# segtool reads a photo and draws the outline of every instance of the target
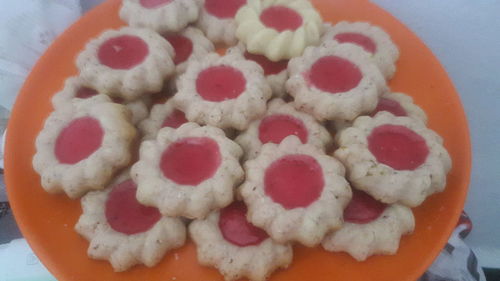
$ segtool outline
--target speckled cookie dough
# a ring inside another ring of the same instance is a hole
[[[372,63],[367,54],[362,48],[352,44],[339,44],[333,41],[323,42],[319,47],[307,47],[302,57],[291,59],[288,65],[290,77],[286,84],[286,88],[293,97],[296,108],[311,114],[320,121],[337,119],[354,120],[357,116],[371,112],[376,107],[379,97],[386,89],[385,80],[376,65]]]
[[[141,145],[139,161],[132,166],[131,175],[138,186],[137,199],[145,205],[157,207],[162,214],[169,216],[183,216],[189,218],[204,218],[210,211],[226,206],[233,201],[233,188],[243,180],[244,173],[239,163],[239,159],[243,153],[242,149],[235,143],[226,137],[221,129],[209,126],[201,127],[194,123],[187,123],[176,129],[165,127],[159,131],[156,139],[144,141]]]
[[[116,272],[124,271],[137,264],[143,264],[149,267],[155,266],[169,250],[182,246],[186,238],[186,229],[184,223],[178,218],[163,217],[156,208],[143,206],[135,199],[136,185],[129,177],[127,170],[118,177],[105,190],[88,192],[81,200],[83,212],[75,226],[77,232],[90,242],[87,253],[92,259],[108,260]]]
[[[100,92],[113,96],[117,96],[127,100],[134,100],[149,94],[158,92],[162,89],[164,81],[174,74],[175,68],[173,61],[174,49],[167,41],[154,31],[141,28],[124,27],[118,30],[108,30],[104,32],[97,38],[90,41],[78,56],[76,62],[82,78],[88,85]]]
[[[331,144],[332,139],[328,131],[311,116],[305,113],[297,111],[291,103],[286,103],[280,99],[274,99],[268,103],[268,110],[262,118],[251,123],[248,129],[239,135],[235,140],[245,150],[245,159],[254,159],[259,153],[263,144],[270,142],[279,144],[284,138],[290,135],[296,135],[303,143],[312,145],[323,151]]]
[[[103,189],[113,176],[115,172],[129,164],[131,157],[131,146],[136,136],[136,130],[131,123],[129,110],[125,107],[115,103],[103,102],[93,98],[59,108],[52,112],[47,119],[35,142],[36,153],[33,159],[33,167],[40,174],[42,187],[50,193],[57,193],[64,192],[71,198],[76,198],[90,190]]]
[[[197,25],[205,34],[209,40],[210,40],[215,44],[222,43],[231,46],[237,44],[237,39],[235,35],[236,29],[236,23],[234,18],[239,8],[246,4],[247,0],[200,0],[201,4],[200,14]]]
[[[205,124],[221,128],[232,128],[240,130],[246,129],[249,123],[263,115],[266,110],[266,102],[272,96],[271,89],[264,78],[262,69],[257,63],[243,59],[235,55],[228,55],[222,56],[214,53],[199,61],[194,61],[190,63],[187,70],[178,80],[178,92],[173,98],[175,106],[184,112],[189,121]]]
[[[350,186],[344,177],[344,167],[335,158],[328,156],[314,146],[302,144],[296,136],[288,136],[280,144],[268,143],[263,146],[258,157],[245,163],[246,179],[240,188],[241,195],[248,207],[248,218],[251,223],[264,229],[276,242],[281,243],[296,241],[310,247],[314,246],[321,242],[327,232],[340,228],[342,224],[342,213],[351,198]]]
[[[442,143],[442,138],[433,131],[425,127],[423,122],[407,117],[397,117],[387,112],[379,112],[374,117],[362,116],[356,119],[352,127],[343,130],[338,138],[339,149],[334,152],[334,156],[346,166],[348,178],[353,186],[366,192],[378,200],[389,204],[398,202],[410,207],[418,206],[431,194],[442,191],[446,184],[446,176],[451,167],[451,158]]]
[[[155,104],[152,108],[149,117],[141,122],[139,125],[139,129],[141,133],[144,140],[148,140],[155,139],[158,132],[161,128],[166,127],[174,128],[175,129],[179,127],[184,123],[188,122],[183,112],[175,108],[171,100],[170,100],[165,103],[159,104]]]
[[[224,209],[211,213],[205,220],[196,220],[191,223],[189,227],[190,236],[196,244],[199,264],[216,267],[226,280],[236,280],[242,278],[247,278],[252,281],[265,281],[270,274],[275,270],[279,268],[286,268],[292,261],[293,252],[291,244],[279,244],[273,241],[263,230],[252,225],[245,219],[246,207],[242,202],[236,201]]]
[[[323,31],[323,26],[322,19],[320,15],[309,1],[305,0],[248,0],[248,3],[240,9],[235,17],[237,24],[236,36],[245,45],[247,50],[251,53],[264,55],[269,59],[273,61],[278,61],[284,59],[288,59],[302,55],[302,53],[307,46],[318,44]]]

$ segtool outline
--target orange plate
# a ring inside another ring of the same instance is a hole
[[[87,14],[57,39],[39,61],[28,78],[18,98],[9,123],[6,154],[6,177],[9,197],[18,224],[29,243],[45,265],[60,281],[169,280],[174,276],[178,280],[224,280],[216,270],[198,265],[194,246],[192,242],[175,251],[180,256],[177,261],[170,253],[154,268],[138,266],[124,273],[114,273],[108,262],[91,260],[86,255],[88,243],[72,229],[81,213],[79,200],[71,200],[63,195],[49,195],[40,187],[40,178],[32,168],[31,160],[35,152],[34,141],[51,109],[50,98],[55,92],[61,89],[66,78],[78,72],[74,64],[76,55],[83,49],[86,42],[108,28],[116,28],[123,25],[118,16],[119,1],[115,0],[103,4]],[[364,262],[357,262],[345,253],[329,253],[318,248],[295,247],[294,260],[289,269],[280,271],[272,275],[272,280],[348,280],[352,281],[383,280],[416,280],[432,262],[445,244],[455,225],[463,207],[469,181],[471,160],[469,135],[465,115],[458,96],[445,71],[427,47],[408,29],[385,11],[365,0],[313,0],[325,20],[335,22],[342,20],[369,21],[384,28],[391,36],[400,49],[401,55],[397,65],[397,74],[390,83],[392,89],[410,94],[429,116],[429,126],[443,136],[445,144],[453,159],[453,168],[448,177],[448,185],[444,192],[430,197],[424,204],[415,209],[416,227],[414,234],[403,238],[398,253],[393,256],[375,256]]]

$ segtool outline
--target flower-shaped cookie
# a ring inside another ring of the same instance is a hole
[[[144,141],[145,140],[155,139],[158,132],[161,128],[166,127],[174,128],[175,129],[179,127],[183,124],[188,122],[183,112],[179,110],[174,107],[171,100],[170,100],[163,104],[155,104],[152,108],[149,117],[141,122],[139,125],[140,132],[142,133]]]
[[[208,126],[201,127],[194,123],[187,123],[176,129],[165,127],[159,131],[156,140],[145,141],[141,144],[139,161],[132,167],[131,174],[138,186],[137,199],[145,205],[157,207],[162,214],[170,216],[182,216],[190,218],[203,218],[212,210],[227,206],[233,199],[233,188],[241,182],[244,176],[243,170],[239,163],[239,159],[243,153],[241,148],[235,143],[226,137],[221,129]]]
[[[246,179],[240,188],[241,195],[248,207],[248,218],[251,223],[264,229],[278,243],[296,241],[311,247],[320,243],[326,233],[340,227],[342,223],[342,211],[351,198],[351,191],[348,183],[344,177],[344,167],[335,158],[325,155],[324,152],[311,145],[304,144],[295,136],[288,136],[279,145],[272,143],[264,144],[258,157],[245,163]]]
[[[423,202],[428,195],[444,190],[446,183],[446,175],[451,168],[451,160],[449,154],[443,146],[441,137],[431,130],[425,127],[423,122],[407,117],[397,117],[387,112],[380,112],[373,117],[363,116],[356,119],[353,126],[342,131],[338,138],[339,148],[333,153],[346,167],[348,178],[353,186],[366,192],[378,200],[389,204],[398,202],[411,207],[417,206]]]
[[[54,95],[52,99],[52,104],[55,109],[66,106],[69,103],[76,102],[90,98],[97,99],[104,102],[113,102],[125,105],[131,112],[132,123],[136,124],[144,119],[148,116],[148,109],[149,97],[146,97],[132,101],[126,101],[121,98],[115,96],[111,97],[107,95],[100,94],[95,90],[87,86],[84,80],[79,77],[70,77],[65,82],[64,89]]]
[[[321,121],[337,119],[352,120],[362,114],[370,113],[376,106],[379,97],[386,88],[385,80],[376,65],[372,63],[367,54],[361,47],[351,44],[339,44],[334,41],[323,42],[319,47],[307,47],[302,57],[291,59],[288,65],[290,77],[286,84],[287,91],[293,96],[296,108],[308,112]]]
[[[83,212],[75,226],[75,230],[90,242],[88,253],[89,257],[102,260],[109,260],[115,271],[124,271],[137,264],[144,264],[149,267],[156,265],[169,250],[182,246],[186,238],[186,229],[184,223],[178,218],[163,217],[156,208],[141,205],[136,199],[136,184],[129,178],[128,170],[118,177],[106,189],[87,193],[81,200]]]
[[[412,232],[415,225],[414,217],[411,210],[407,207],[397,204],[387,205],[377,201],[367,194],[354,188],[353,193],[353,197],[351,201],[344,211],[344,223],[342,228],[327,235],[322,243],[324,249],[335,252],[344,251],[348,253],[358,261],[363,261],[371,255],[380,254],[390,255],[396,253],[398,249],[401,236]]]
[[[197,0],[123,0],[120,12],[120,18],[133,27],[146,28],[151,29],[159,33],[170,32],[176,32],[181,30],[187,26],[188,24],[197,20],[199,13],[199,4]]]
[[[386,79],[392,78],[396,70],[395,63],[399,57],[399,51],[396,45],[392,41],[390,36],[384,30],[377,26],[372,25],[366,22],[356,22],[352,23],[343,21],[332,26],[327,24],[322,40],[334,40],[340,43],[350,43],[358,45],[368,52]]]
[[[139,28],[124,27],[118,30],[107,30],[96,39],[91,40],[86,46],[84,51],[78,55],[77,64],[81,76],[88,85],[100,92],[110,95],[116,95],[126,100],[135,100],[147,94],[158,92],[162,89],[164,80],[174,74],[175,68],[172,58],[174,54],[174,50],[170,44],[158,34],[151,30]]]
[[[309,1],[305,0],[248,0],[248,3],[239,10],[235,17],[237,24],[236,36],[246,47],[249,52],[255,54],[262,54],[272,61],[277,61],[300,56],[306,47],[312,45],[316,45],[320,40],[322,34],[323,26],[322,20],[320,15]]]
[[[237,43],[237,39],[235,35],[236,29],[236,23],[234,19],[237,12],[242,6],[246,4],[247,0],[200,0],[202,5],[197,25],[214,44],[219,43],[223,43],[227,45],[233,45]]]
[[[205,124],[222,128],[234,128],[240,130],[246,129],[250,122],[264,114],[266,109],[266,102],[271,96],[271,90],[264,77],[262,69],[258,64],[235,55],[220,56],[214,53],[199,61],[192,61],[184,74],[180,76],[177,84],[178,92],[173,98],[175,106],[184,112],[189,121]]]
[[[271,142],[278,144],[286,137],[290,135],[296,135],[303,143],[312,145],[323,151],[331,143],[332,139],[328,131],[311,116],[305,113],[295,110],[292,104],[286,103],[280,99],[274,99],[268,103],[268,110],[263,118],[252,122],[247,130],[238,136],[235,140],[244,149],[246,159],[254,159],[259,153],[263,144]]]
[[[251,60],[259,64],[263,69],[266,79],[272,90],[275,97],[284,97],[286,94],[285,83],[288,78],[288,72],[287,70],[288,60],[282,60],[275,62],[268,59],[262,55],[252,54],[245,50],[244,44],[240,43],[235,46],[228,49],[227,52],[229,54],[235,54],[243,57],[248,60]]]
[[[279,244],[275,242],[261,229],[254,226],[246,220],[246,215],[247,209],[243,202],[237,201],[223,209],[212,213],[205,220],[196,220],[191,223],[189,227],[190,236],[197,245],[198,260],[203,265],[216,267],[224,276],[226,280],[235,280],[245,277],[253,281],[265,281],[267,278],[275,269],[288,267],[292,260],[293,252],[291,245],[287,244]]]
[[[96,99],[88,99],[77,103],[71,103],[66,106],[58,108],[50,114],[36,140],[36,153],[33,159],[33,167],[41,176],[41,182],[44,189],[51,193],[65,192],[70,198],[77,198],[89,190],[103,189],[112,178],[114,173],[129,164],[131,156],[130,149],[136,135],[136,130],[130,121],[130,112],[122,105],[109,102],[103,102]]]

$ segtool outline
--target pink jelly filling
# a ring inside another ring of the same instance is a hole
[[[140,233],[148,230],[156,224],[160,220],[161,216],[157,208],[145,206],[139,203],[136,198],[136,191],[137,187],[133,181],[129,179],[114,186],[107,199],[105,207],[105,213],[108,224],[116,231],[129,235]]]
[[[346,92],[358,86],[358,85],[362,78],[361,72],[357,66],[348,60],[337,56],[326,56],[317,60],[311,67],[309,74],[309,80],[312,85],[320,90],[328,92],[332,94]]]
[[[266,76],[269,75],[277,74],[285,70],[286,70],[288,64],[288,60],[281,60],[277,62],[274,62],[268,59],[264,56],[263,55],[251,54],[245,51],[244,56],[247,60],[251,60],[259,64],[263,69]]]
[[[205,7],[206,11],[216,17],[224,19],[225,18],[234,18],[237,12],[242,6],[246,4],[247,0],[205,0]]]
[[[188,38],[184,36],[180,35],[172,35],[165,37],[165,38],[173,47],[175,51],[174,63],[177,65],[187,60],[190,56],[193,50],[193,45],[192,41]]]
[[[391,99],[384,98],[380,98],[376,108],[375,109],[370,115],[371,116],[375,116],[378,112],[382,111],[386,111],[391,113],[396,116],[407,116],[407,114],[405,110],[400,104],[400,103]]]
[[[217,102],[236,98],[246,89],[246,81],[242,73],[238,70],[229,66],[214,66],[201,71],[196,81],[196,87],[197,91],[205,100]]]
[[[387,205],[376,200],[366,193],[362,191],[353,189],[353,196],[350,202],[344,211],[343,215],[346,222],[361,224],[365,224],[370,222],[378,218],[383,212],[386,209]]]
[[[408,128],[403,126],[386,124],[375,128],[368,138],[368,147],[370,151],[376,158],[378,162],[385,164],[397,170],[413,170],[417,168],[425,162],[429,153],[429,150],[424,138]]]
[[[74,164],[86,158],[96,151],[101,146],[104,134],[104,132],[98,120],[91,117],[81,117],[70,122],[60,133],[56,140],[54,152],[56,157],[60,163],[67,164]]]
[[[96,95],[99,93],[95,90],[87,87],[82,87],[80,88],[79,88],[75,95],[76,98],[86,99]]]
[[[161,128],[166,127],[177,128],[181,126],[183,124],[187,122],[188,122],[185,116],[184,112],[183,112],[179,110],[174,110],[170,115],[165,118],[163,122]]]
[[[302,24],[303,20],[300,14],[294,10],[287,7],[278,5],[267,8],[261,13],[260,18],[261,22],[266,26],[274,29],[280,32],[287,30],[291,30],[293,31],[299,28]]]
[[[259,138],[262,143],[268,143],[270,142],[278,144],[286,137],[290,135],[296,135],[303,143],[307,143],[308,137],[308,132],[304,124],[301,120],[289,115],[277,114],[276,115],[266,116],[261,122],[259,126]]]
[[[165,177],[179,184],[188,185],[197,185],[213,176],[217,170],[221,162],[221,158],[218,145],[214,140],[204,137],[191,137],[179,140],[169,145],[167,149],[163,153],[161,158],[160,167]]]
[[[225,240],[235,245],[242,247],[261,244],[260,243],[268,237],[267,233],[263,230],[252,225],[246,218],[247,209],[243,202],[239,201],[235,201],[230,205],[221,210],[218,224],[221,232]]]
[[[359,33],[341,33],[334,36],[335,40],[341,43],[352,43],[357,45],[363,48],[364,50],[373,54],[376,52],[376,45],[374,41],[369,37]]]
[[[282,157],[275,161],[266,169],[264,181],[265,189],[266,194],[272,198],[272,200],[280,204],[287,209],[291,209],[301,207],[306,207],[319,198],[324,186],[324,182],[322,169],[318,162],[311,156],[300,154],[295,154]]]
[[[149,52],[147,44],[139,37],[130,35],[121,35],[107,40],[98,48],[98,59],[102,64],[114,69],[129,69],[141,63],[145,59]]]
[[[150,8],[150,9],[159,7],[163,5],[165,5],[173,1],[174,0],[140,0],[140,4],[144,7],[146,8]]]

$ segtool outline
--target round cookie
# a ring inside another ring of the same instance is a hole
[[[158,132],[161,128],[166,127],[174,128],[175,129],[179,127],[183,124],[188,122],[183,112],[175,108],[171,100],[170,100],[165,103],[159,104],[155,104],[152,108],[149,117],[141,122],[139,125],[139,129],[143,137],[143,140],[155,139]]]
[[[237,39],[235,35],[236,29],[236,23],[234,19],[237,12],[242,6],[246,4],[247,0],[200,0],[201,4],[202,4],[197,25],[214,44],[222,43],[230,46],[237,43]]]

